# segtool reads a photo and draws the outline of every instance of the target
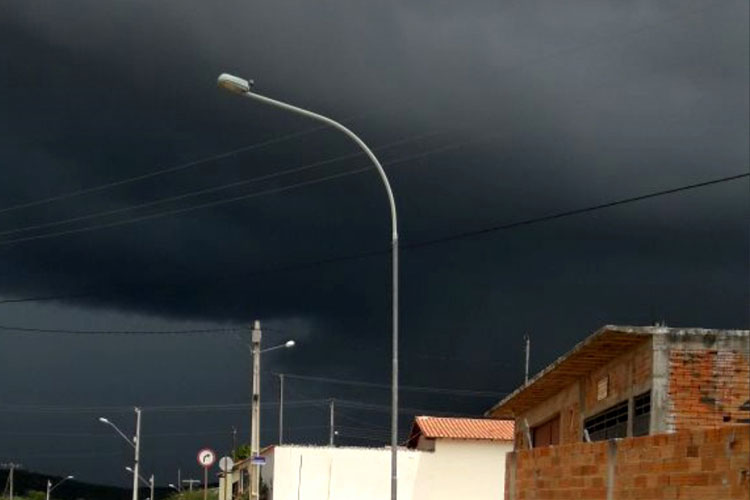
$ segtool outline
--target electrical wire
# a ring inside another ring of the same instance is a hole
[[[0,412],[48,414],[107,413],[121,413],[134,411],[132,406],[63,406],[41,405],[20,405],[2,404],[0,408]],[[154,413],[216,411],[248,411],[251,403],[225,403],[223,404],[195,404],[177,405],[143,406],[139,408],[145,412]],[[285,407],[301,407],[327,404],[330,399],[312,399],[310,400],[293,400],[284,402]],[[280,402],[267,402],[260,405],[262,410],[277,408]]]
[[[476,397],[501,397],[507,395],[507,392],[500,392],[443,388],[420,386],[403,385],[399,384],[399,390],[410,392],[420,392],[438,394],[446,394]],[[313,376],[284,373],[285,378],[327,383],[365,387],[391,389],[391,385],[385,384],[345,379],[339,379],[327,377]]]
[[[231,157],[237,154],[246,152],[313,133],[328,128],[324,126],[318,126],[256,143],[221,153],[158,170],[118,180],[45,198],[1,208],[0,213],[4,213],[73,198],[79,196],[112,188],[179,171],[198,165]]]
[[[253,183],[265,181],[313,169],[341,161],[363,156],[364,152],[358,151],[314,162],[272,173],[201,189],[137,204],[129,205],[124,207],[67,218],[45,223],[31,225],[0,231],[0,236],[25,232],[46,228],[59,226],[96,218],[103,217],[154,206],[227,190]],[[439,132],[430,132],[413,136],[382,145],[373,150],[382,151],[437,135]]]
[[[167,330],[90,330],[68,329],[53,329],[33,328],[17,326],[0,325],[0,331],[53,334],[57,333],[62,334],[91,335],[161,335],[223,333],[229,333],[246,330],[242,327],[207,328],[203,329]]]
[[[4,246],[23,242],[40,240],[114,227],[175,215],[186,213],[201,209],[223,205],[270,194],[275,194],[310,185],[318,184],[323,182],[369,171],[373,169],[372,164],[351,170],[345,172],[329,175],[276,188],[272,188],[251,193],[212,201],[181,208],[164,211],[108,223],[91,225],[73,229],[42,234],[38,235],[0,241],[0,246]],[[493,134],[482,137],[440,146],[430,150],[406,156],[383,164],[385,166],[391,166],[456,149],[472,143],[480,142],[492,138],[498,134]]]

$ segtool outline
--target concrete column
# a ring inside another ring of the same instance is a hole
[[[651,398],[650,431],[650,435],[661,433],[674,432],[674,424],[670,418],[669,381],[669,343],[666,335],[660,334],[654,334],[652,337],[653,355],[652,360],[652,381]]]

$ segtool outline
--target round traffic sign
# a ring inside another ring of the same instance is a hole
[[[221,471],[226,472],[231,472],[234,465],[232,458],[225,456],[219,460],[219,467]]]
[[[216,455],[214,451],[208,448],[204,448],[199,451],[197,457],[198,462],[202,467],[207,468],[211,467],[214,463],[216,459]]]

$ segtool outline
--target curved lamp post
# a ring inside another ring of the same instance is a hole
[[[389,201],[391,218],[392,234],[391,244],[392,248],[392,377],[391,439],[391,500],[396,500],[397,494],[398,402],[398,238],[396,206],[394,196],[387,176],[382,166],[371,150],[356,134],[340,123],[322,115],[276,100],[260,95],[252,91],[253,82],[225,73],[219,76],[217,83],[219,87],[233,93],[291,112],[316,120],[332,127],[344,133],[361,148],[375,166],[382,180]]]
[[[147,481],[142,475],[138,474],[137,476],[140,481],[149,487],[150,495],[150,500],[154,500],[154,487],[155,483],[154,477],[153,473]],[[129,467],[125,467],[125,470],[135,475],[133,468]]]
[[[48,479],[47,483],[46,496],[46,500],[50,500],[50,496],[52,491],[62,484],[64,482],[71,479],[75,479],[73,475],[68,475],[54,485],[53,486],[51,480]]]
[[[140,441],[141,419],[141,409],[137,407],[135,409],[136,417],[136,435],[132,440],[125,435],[115,424],[106,418],[102,417],[99,417],[99,421],[104,424],[112,427],[134,450],[134,462],[133,487],[132,500],[138,500],[138,484],[140,453]]]

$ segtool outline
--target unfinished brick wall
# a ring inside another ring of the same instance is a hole
[[[750,423],[750,359],[747,352],[740,350],[712,350],[672,349],[669,356],[670,371],[669,384],[669,394],[672,405],[671,423],[677,431],[694,427],[712,427],[735,423]]]
[[[629,499],[648,500],[747,500],[750,496],[750,425],[735,425],[712,429],[695,429],[674,434],[666,434],[591,443],[581,443],[511,452],[506,463],[505,500],[625,500]]]

